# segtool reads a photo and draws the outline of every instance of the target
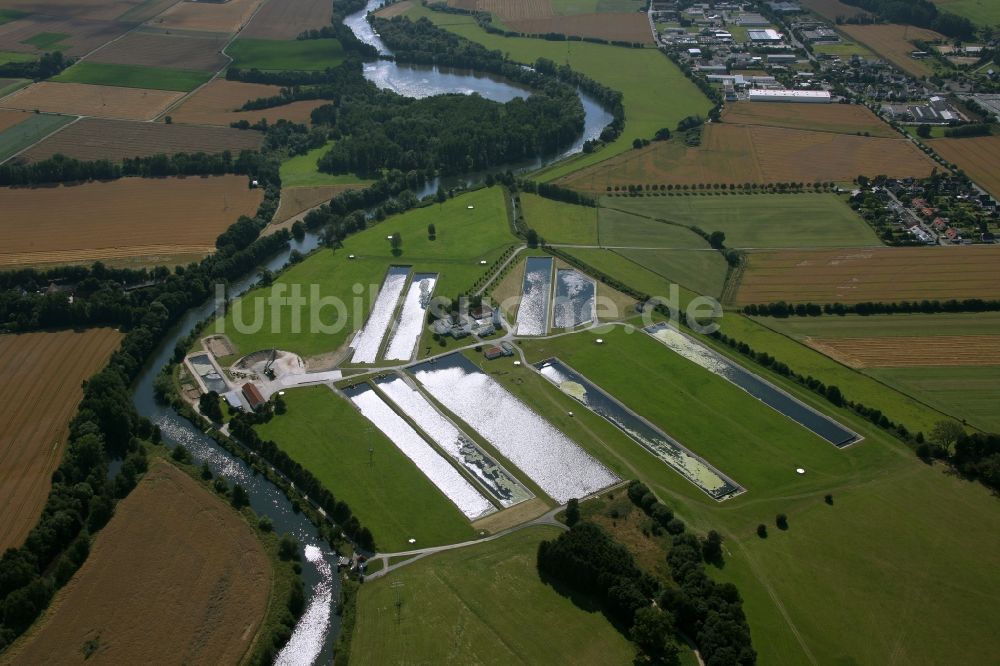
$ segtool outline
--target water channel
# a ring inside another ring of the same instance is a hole
[[[189,311],[159,345],[133,386],[133,398],[138,412],[160,426],[167,446],[184,445],[197,465],[206,462],[215,474],[245,487],[254,511],[272,521],[276,534],[291,533],[304,547],[303,575],[306,591],[307,607],[288,644],[277,657],[276,664],[303,665],[332,662],[333,648],[339,629],[339,617],[333,612],[339,596],[339,584],[336,574],[336,555],[316,535],[316,528],[303,516],[293,511],[290,502],[278,488],[253,472],[249,465],[231,455],[171,408],[157,404],[154,398],[153,380],[172,357],[176,343],[187,337],[198,323],[213,314],[215,304],[210,301]],[[496,77],[458,70],[399,65],[389,60],[380,60],[365,67],[365,76],[379,86],[415,97],[447,93],[477,94],[502,102],[530,93],[526,89]],[[513,166],[523,169],[536,168],[581,150],[585,140],[597,137],[612,118],[595,100],[581,94],[586,114],[586,129],[576,143],[560,155],[541,158],[529,164]],[[373,0],[364,10],[348,17],[345,22],[361,40],[374,45],[383,53],[388,53],[365,19],[367,12],[377,10],[383,0]],[[265,263],[263,267],[275,272],[285,266],[293,249],[305,254],[319,246],[319,237],[308,233],[303,241],[293,241],[289,247]],[[242,294],[257,281],[259,275],[255,271],[230,286],[229,294]],[[475,173],[464,176],[464,182],[477,179]],[[433,184],[428,189],[432,193],[437,185]]]

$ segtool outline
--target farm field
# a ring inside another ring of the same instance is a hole
[[[245,176],[222,176],[154,179],[124,178],[109,182],[93,182],[81,185],[34,188],[8,188],[2,191],[6,212],[0,226],[6,242],[0,253],[0,265],[5,267],[90,261],[134,257],[151,257],[167,254],[208,254],[215,250],[215,239],[241,215],[253,215],[263,196],[262,190],[249,190]]]
[[[660,183],[695,185],[705,183],[850,182],[859,174],[927,177],[936,164],[904,138],[893,139],[759,126],[742,126],[723,123],[707,125],[700,147],[687,147],[680,137],[631,151],[567,176],[558,181],[561,185],[594,193],[605,193],[608,187]]]
[[[310,187],[353,184],[361,183],[368,184],[373,181],[364,181],[350,174],[331,174],[320,172],[317,164],[319,159],[329,151],[333,144],[331,142],[323,146],[311,150],[301,155],[294,156],[282,162],[279,171],[283,187]]]
[[[694,249],[708,249],[709,245],[703,238],[684,226],[650,219],[646,217],[617,209],[618,199],[603,199],[598,213],[600,245],[605,247],[618,248]]]
[[[208,72],[193,70],[171,69],[134,65],[115,64],[91,62],[90,60],[77,63],[51,79],[53,82],[114,86],[129,88],[189,92],[209,80],[213,74]]]
[[[278,95],[281,87],[214,79],[169,112],[174,123],[202,125],[218,125],[229,127],[231,123],[245,120],[253,124],[265,118],[270,125],[280,119],[284,119],[298,123],[309,123],[311,110],[329,102],[322,100],[299,101],[277,107],[255,111],[238,111],[247,102],[258,98]]]
[[[51,475],[61,460],[69,423],[82,396],[81,383],[103,367],[121,340],[120,332],[105,328],[83,331],[42,332],[0,336],[0,405],[0,519],[0,550],[19,546],[36,523],[49,493]]]
[[[867,48],[855,42],[849,40],[846,36],[842,36],[842,43],[832,44],[826,44],[818,43],[813,45],[814,52],[818,54],[826,54],[838,56],[843,59],[847,59],[854,55],[866,58],[872,58],[876,56]]]
[[[866,373],[901,391],[984,431],[993,432],[1000,430],[1000,415],[996,408],[1000,395],[1000,374],[995,365],[984,365],[975,361],[969,365],[926,366],[920,367],[869,368]]]
[[[696,293],[719,298],[722,292],[728,269],[726,261],[719,252],[712,250],[667,250],[645,249],[619,249],[615,252],[663,277],[669,282],[675,282]]]
[[[696,226],[708,232],[721,231],[725,233],[725,246],[734,248],[833,247],[882,246],[872,228],[837,195],[818,193],[770,194],[694,197],[627,197],[602,199],[602,215],[607,208],[618,208],[644,217],[629,216],[635,223],[634,231],[641,236],[666,225],[646,218],[654,218],[688,226]],[[613,241],[604,226],[602,217],[601,243],[628,245],[634,243]]]
[[[933,75],[934,69],[928,60],[917,60],[910,57],[910,53],[916,49],[912,42],[916,40],[932,41],[941,39],[947,41],[945,37],[931,30],[910,26],[891,24],[877,24],[859,25],[843,24],[837,28],[906,72],[917,77]]]
[[[360,184],[353,185],[346,184],[342,185],[327,185],[311,187],[282,187],[280,203],[273,219],[273,223],[282,223],[306,211],[330,200],[337,194],[348,189],[359,189],[364,186]]]
[[[227,150],[236,156],[243,150],[258,150],[263,142],[263,134],[255,131],[244,131],[230,128],[189,126],[84,118],[28,149],[21,156],[30,161],[45,160],[57,153],[85,161],[103,159],[118,161],[127,158],[184,152],[220,153]]]
[[[0,78],[0,99],[21,87],[22,87],[30,83],[31,80],[14,78]]]
[[[953,248],[899,248],[754,252],[749,255],[747,268],[743,274],[736,300],[738,304],[767,303],[776,301],[825,303],[830,302],[894,301],[931,299],[1000,298],[1000,285],[995,278],[1000,267],[1000,254],[994,246],[969,246]]]
[[[752,318],[798,340],[805,340],[811,337],[845,338],[865,338],[907,336],[966,336],[993,335],[1000,331],[1000,313],[994,312],[975,313],[904,314],[863,316],[853,315],[813,317],[790,317],[786,318],[758,317]]]
[[[866,15],[869,13],[860,8],[845,4],[839,0],[802,0],[801,4],[805,7],[815,12],[831,21],[836,21],[838,16],[848,18],[860,15]]]
[[[332,17],[331,3],[325,0],[288,0],[284,2],[266,2],[240,34],[242,38],[281,39],[286,40],[295,39],[302,31],[321,28],[329,25]]]
[[[105,63],[188,70],[200,70],[214,73],[227,65],[228,61],[220,52],[228,41],[226,37],[208,34],[196,37],[191,36],[137,31],[130,33],[101,49],[87,58],[87,63]]]
[[[598,241],[598,209],[594,207],[580,206],[556,201],[528,193],[521,193],[520,198],[522,212],[528,226],[536,230],[541,237],[550,243],[562,243],[582,245],[596,245]]]
[[[20,111],[0,111],[0,135],[6,130],[30,118],[32,114]]]
[[[530,527],[487,543],[435,555],[365,583],[358,593],[357,626],[351,649],[351,660],[375,663],[596,663],[617,664],[632,663],[635,648],[598,612],[584,609],[540,579],[535,563],[538,542],[559,535],[557,527]],[[395,603],[398,582],[404,585],[398,590],[403,601],[397,623]]]
[[[143,11],[151,11],[167,3],[172,3],[172,0],[83,0],[76,2],[69,0],[53,0],[44,4],[44,14],[49,16],[70,18],[84,20],[119,21],[139,21],[133,16]],[[0,5],[0,12],[9,11],[16,19],[18,13],[25,15],[40,12],[39,4],[30,0],[1,0]]]
[[[888,138],[897,138],[899,134],[863,105],[849,104],[798,104],[755,102],[735,102],[727,105],[723,118],[724,123],[750,125],[756,125],[815,131],[824,131],[848,134],[863,133],[867,132],[874,136]]]
[[[578,248],[566,248],[566,252],[586,265],[612,276],[634,289],[649,296],[659,296],[665,298],[669,296],[669,286],[671,281],[631,260],[614,250],[604,249]],[[686,303],[696,295],[688,290],[681,288],[679,293],[682,303]]]
[[[13,52],[4,52],[0,51],[0,64],[31,62],[39,59],[34,54]]]
[[[941,9],[964,17],[981,26],[993,26],[1000,25],[1000,6],[990,0],[933,0]]]
[[[16,118],[20,121],[0,132],[0,163],[28,146],[72,121],[73,117],[47,114],[30,114],[19,112],[3,112],[13,114],[7,118]]]
[[[0,100],[1,107],[33,111],[37,109],[44,112],[128,120],[152,120],[171,104],[183,96],[182,92],[72,83],[61,83],[43,81],[21,89]]]
[[[60,50],[66,55],[76,57],[83,55],[121,35],[131,28],[131,24],[104,20],[94,20],[73,18],[64,16],[45,16],[35,14],[0,25],[0,51],[22,52],[39,55],[47,51]],[[36,3],[31,11],[37,12],[39,7]]]
[[[82,646],[96,644],[92,657],[96,663],[152,663],[170,654],[190,663],[235,663],[244,658],[256,638],[256,632],[266,612],[273,573],[267,553],[241,515],[168,463],[156,460],[138,486],[118,505],[114,517],[99,533],[83,566],[57,595],[39,622],[0,661],[7,663],[68,663],[80,661]]]
[[[609,13],[575,14],[567,16],[553,16],[541,18],[532,18],[503,21],[510,29],[527,34],[539,34],[555,33],[600,38],[612,41],[623,41],[653,45],[653,39],[646,14],[635,12],[626,13]]]
[[[213,3],[182,1],[175,4],[151,21],[151,25],[161,28],[195,30],[210,32],[235,33],[245,26],[263,0],[230,0],[224,3]]]
[[[992,335],[972,336],[943,335],[930,337],[912,336],[882,336],[870,338],[811,338],[806,344],[853,368],[880,367],[884,368],[938,366],[1000,366],[1000,336]]]
[[[996,197],[1000,197],[1000,136],[984,136],[971,139],[942,139],[930,141],[929,145],[946,160],[955,164],[979,185]]]
[[[234,59],[232,66],[244,69],[320,71],[339,65],[343,60],[343,49],[336,39],[289,40],[253,39],[241,37],[228,46],[227,53]]]
[[[367,421],[350,402],[324,386],[287,390],[288,413],[256,427],[261,437],[275,441],[282,450],[313,473],[338,498],[348,503],[363,525],[370,529],[380,551],[404,550],[472,539],[476,534],[461,512],[376,428]],[[373,447],[373,464],[369,464],[369,447]],[[415,546],[408,543],[410,538],[416,538]]]

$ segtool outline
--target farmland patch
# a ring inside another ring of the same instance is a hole
[[[269,0],[254,16],[247,27],[240,34],[242,38],[282,39],[287,40],[294,39],[303,31],[322,28],[330,24],[332,13],[332,6],[329,0],[286,0],[279,2]]]
[[[943,139],[930,141],[929,145],[945,159],[955,164],[964,171],[978,184],[988,191],[996,198],[1000,198],[1000,136],[992,135],[980,137],[961,139]]]
[[[4,161],[42,138],[75,119],[71,117],[46,114],[31,114],[16,112],[4,112],[27,116],[24,119],[0,132],[0,162]]]
[[[183,96],[182,92],[145,89],[44,81],[19,90],[4,98],[0,103],[4,107],[31,111],[38,110],[45,112],[129,120],[152,120],[171,104]]]
[[[110,44],[88,57],[86,62],[120,64],[173,69],[196,70],[215,72],[227,65],[229,61],[220,52],[228,40],[224,36],[206,35],[198,37],[137,31],[128,34]]]
[[[271,124],[282,118],[296,123],[309,123],[311,111],[317,107],[329,103],[323,100],[299,101],[277,107],[254,111],[238,111],[246,102],[257,98],[274,96],[280,93],[280,87],[215,79],[198,90],[170,112],[173,122],[179,123],[229,126],[231,123],[245,120],[252,125],[264,118]]]
[[[904,71],[916,77],[933,75],[934,71],[927,60],[918,60],[909,56],[916,48],[914,40],[930,41],[941,40],[948,41],[945,37],[935,31],[908,25],[888,24],[844,24],[837,27],[853,39],[862,44]]]
[[[192,0],[181,0],[151,21],[151,25],[159,27],[231,33],[237,32],[245,26],[263,0],[229,0],[223,3],[199,2]]]
[[[976,336],[956,336],[907,336],[903,337],[883,336],[868,338],[807,338],[806,343],[811,347],[853,368],[879,367],[886,368],[936,366],[1000,366],[1000,335]]]
[[[88,60],[73,65],[51,80],[57,82],[158,90],[187,92],[196,88],[210,79],[212,75],[210,72],[191,70],[170,69],[142,66],[92,62]]]
[[[555,16],[504,21],[513,30],[527,34],[539,34],[556,33],[586,37],[594,37],[608,40],[650,44],[654,43],[647,15],[637,12],[621,13],[579,14],[568,16]]]
[[[343,60],[343,50],[339,42],[334,39],[286,40],[253,39],[240,37],[228,47],[227,52],[234,60],[232,65],[243,69],[313,71],[319,71],[338,66]]]
[[[849,134],[864,133],[887,138],[898,138],[898,133],[881,120],[866,107],[859,104],[798,104],[758,102],[738,102],[727,105],[723,118],[724,123],[771,126],[782,128],[833,132]]]

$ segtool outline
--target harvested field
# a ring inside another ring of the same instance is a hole
[[[152,120],[172,103],[184,96],[183,92],[72,83],[59,83],[44,81],[22,89],[4,98],[0,103],[4,107],[32,111],[37,110],[54,113],[128,120]]]
[[[893,24],[854,25],[844,24],[837,27],[856,41],[864,45],[899,68],[916,77],[933,75],[932,60],[917,60],[910,57],[910,53],[917,48],[912,42],[917,39],[926,41],[947,40],[944,36],[931,30],[909,26]]]
[[[627,13],[601,13],[528,19],[510,20],[504,21],[511,29],[528,34],[563,33],[561,34],[601,38],[614,41],[623,41],[653,44],[652,33],[646,15],[638,12]]]
[[[570,175],[559,181],[561,185],[593,192],[606,192],[607,187],[616,185],[664,183],[695,185],[699,183],[758,183],[834,181],[841,182],[851,181],[859,174],[874,176],[881,174],[900,177],[928,177],[936,164],[907,140],[745,125],[710,124],[705,128],[701,147],[687,147],[679,137],[665,142],[655,142],[646,148],[631,151]]]
[[[740,305],[781,301],[804,303],[922,300],[979,298],[990,299],[1000,298],[1000,248],[993,246],[966,246],[962,247],[933,247],[755,252],[748,253],[748,265],[743,274],[736,300]]]
[[[0,51],[26,52],[36,54],[57,49],[69,56],[78,56],[83,55],[121,35],[131,28],[131,24],[120,22],[88,20],[72,18],[55,18],[48,16],[30,16],[0,26]],[[68,35],[53,45],[48,45],[37,48],[27,41],[44,33]]]
[[[0,190],[5,206],[0,232],[6,241],[0,252],[0,266],[33,265],[170,254],[207,254],[213,251],[216,238],[241,215],[253,215],[263,196],[262,190],[249,190],[245,176],[223,176],[153,179],[125,178],[109,182],[93,182],[81,185],[34,188],[8,188]]]
[[[268,0],[241,33],[241,37],[272,39],[294,39],[305,30],[322,28],[329,25],[332,17],[332,6],[330,0]]]
[[[385,6],[376,13],[379,17],[388,19],[397,16],[406,14],[412,6],[412,0],[404,0]]]
[[[153,12],[157,13],[177,0],[47,0],[43,4],[33,0],[0,0],[0,9],[9,9],[30,14],[42,14],[53,17],[110,21],[115,20],[141,22],[143,14],[149,15]]]
[[[804,341],[811,347],[853,368],[879,367],[890,368],[936,366],[1000,366],[1000,335],[983,336],[882,337],[864,338],[808,338]]]
[[[4,663],[82,663],[81,646],[94,646],[89,662],[109,664],[175,663],[238,664],[250,649],[267,608],[272,576],[268,555],[243,517],[168,462],[156,461],[137,487],[118,505],[114,517],[98,535],[83,566],[57,595],[37,626],[9,651]]]
[[[81,383],[103,367],[121,339],[121,333],[107,328],[76,332],[70,331],[33,333],[0,336],[0,551],[19,546],[37,521],[49,493],[51,475],[61,460],[69,422],[82,396]]]
[[[190,0],[182,0],[154,19],[151,24],[157,27],[232,33],[237,32],[245,26],[263,0],[230,0],[224,3],[197,2]]]
[[[852,17],[858,15],[868,15],[868,12],[858,7],[851,6],[837,0],[801,0],[801,5],[834,22],[838,16],[846,17]]]
[[[263,142],[263,133],[218,127],[187,126],[85,118],[46,139],[23,153],[22,157],[31,162],[45,160],[57,153],[85,161],[104,159],[119,161],[125,158],[144,157],[162,153],[167,155],[182,152],[220,153],[227,150],[236,155],[243,150],[258,150]]]
[[[281,223],[323,203],[329,202],[336,194],[348,189],[363,189],[365,184],[354,185],[347,184],[343,185],[331,185],[312,187],[300,187],[282,188],[280,203],[273,220],[274,223]]]
[[[176,108],[171,110],[170,114],[174,123],[179,123],[228,126],[233,122],[246,120],[252,124],[265,117],[272,124],[281,118],[298,123],[309,123],[311,110],[329,102],[322,100],[300,101],[278,107],[254,111],[236,111],[246,102],[257,98],[277,95],[281,91],[279,86],[245,83],[216,79],[197,91]]]
[[[724,123],[767,126],[792,129],[833,132],[851,134],[867,132],[876,137],[896,138],[900,135],[863,105],[831,104],[798,104],[755,102],[735,102],[727,105],[723,118]]]
[[[135,65],[154,67],[216,72],[228,64],[228,60],[220,52],[227,41],[225,36],[208,35],[201,37],[180,36],[143,32],[133,32],[101,49],[88,58],[87,62]]]
[[[930,146],[945,159],[954,163],[978,184],[996,197],[1000,197],[1000,136],[986,136],[961,139],[942,139],[930,141]]]
[[[0,111],[0,133],[11,127],[29,118],[32,114],[21,111]]]

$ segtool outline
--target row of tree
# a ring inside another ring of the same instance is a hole
[[[792,316],[804,316],[839,315],[855,314],[865,316],[883,314],[919,314],[1000,311],[1000,300],[993,300],[974,298],[960,300],[952,299],[944,301],[934,300],[887,302],[863,302],[852,304],[846,304],[838,302],[822,304],[806,303],[792,304],[782,301],[764,304],[752,304],[743,307],[741,312],[753,316],[770,316],[780,318],[786,318]]]
[[[972,39],[975,35],[975,25],[968,19],[946,11],[941,11],[938,6],[929,0],[842,0],[845,4],[861,8],[890,23],[912,25],[933,30],[947,36],[962,39]],[[862,17],[852,17],[855,22],[864,22]]]

